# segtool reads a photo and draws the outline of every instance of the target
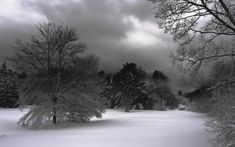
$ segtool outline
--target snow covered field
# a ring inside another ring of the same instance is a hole
[[[57,128],[53,128],[41,130],[32,130],[19,127],[16,123],[23,113],[16,109],[0,109],[0,147],[211,147],[207,137],[208,135],[203,124],[206,118],[203,114],[183,111],[136,111],[127,113],[115,110],[109,110],[104,114],[103,119],[99,120],[95,119],[87,123],[71,124],[68,126],[63,126],[62,124]]]

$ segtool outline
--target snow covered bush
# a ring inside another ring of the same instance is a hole
[[[89,87],[83,87],[83,91],[81,91],[82,88],[76,90],[78,91],[71,92],[67,92],[59,93],[56,95],[57,101],[55,105],[53,103],[50,96],[45,94],[39,93],[36,95],[38,100],[41,99],[40,102],[38,101],[37,105],[32,106],[32,108],[19,120],[18,124],[22,125],[20,126],[25,126],[38,129],[39,128],[44,127],[47,125],[51,124],[51,120],[53,117],[53,113],[56,113],[56,116],[57,122],[71,121],[73,122],[84,121],[88,121],[93,117],[101,118],[102,114],[105,110],[103,106],[99,101],[97,98],[97,95],[91,93],[91,91],[88,92],[87,89]],[[53,112],[53,108],[56,109],[56,112]]]

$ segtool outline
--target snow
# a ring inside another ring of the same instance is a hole
[[[102,119],[94,119],[87,123],[60,124],[59,126],[40,130],[33,130],[21,127],[16,124],[17,120],[26,112],[22,112],[17,109],[0,109],[0,147],[211,147],[208,138],[208,134],[205,129],[204,125],[206,118],[204,114],[182,111],[133,111],[128,113],[117,110],[107,110]]]

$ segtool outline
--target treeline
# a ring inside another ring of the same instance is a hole
[[[7,107],[26,106],[31,105],[30,110],[20,119],[18,123],[23,126],[36,127],[40,127],[52,122],[55,124],[62,121],[87,121],[93,117],[101,118],[106,108],[124,108],[126,112],[132,109],[158,109],[175,108],[178,103],[171,91],[168,82],[168,78],[160,71],[155,71],[152,75],[147,73],[139,66],[134,63],[128,63],[124,64],[122,69],[116,73],[107,73],[104,71],[99,71],[98,64],[98,58],[94,55],[83,55],[87,48],[86,44],[80,40],[76,29],[63,24],[58,25],[53,23],[48,23],[37,25],[38,34],[32,36],[28,42],[23,42],[18,40],[14,46],[15,52],[14,56],[8,59],[10,63],[15,67],[15,73],[7,68],[5,63],[2,65],[0,73],[0,88],[1,92],[0,99],[0,107]]]
[[[150,110],[157,109],[162,110],[167,108],[165,107],[173,108],[177,107],[178,103],[175,97],[171,91],[168,82],[168,78],[160,71],[156,71],[151,74],[147,74],[141,67],[139,67],[134,63],[127,63],[123,65],[122,69],[116,73],[112,74],[107,74],[105,80],[105,90],[101,93],[103,97],[105,97],[107,101],[106,105],[110,108],[118,108],[120,107],[125,109],[126,112],[133,108],[140,109]]]

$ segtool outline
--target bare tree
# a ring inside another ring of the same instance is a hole
[[[211,132],[216,135],[216,138],[212,140],[215,145],[219,147],[234,147],[235,145],[235,108],[234,87],[228,86],[224,87],[221,87],[216,89],[213,94],[216,101],[216,104],[211,114],[213,119],[212,119],[206,123],[207,127],[207,129]]]
[[[50,120],[51,116],[54,124],[56,124],[58,119],[66,119],[71,116],[66,116],[71,113],[69,108],[73,108],[71,114],[73,115],[77,114],[75,119],[88,119],[93,116],[101,117],[102,108],[95,110],[98,106],[98,104],[89,100],[87,95],[81,92],[77,89],[82,89],[77,83],[81,78],[78,72],[72,68],[77,68],[76,61],[79,57],[77,56],[86,49],[86,45],[82,42],[81,42],[76,29],[63,24],[57,25],[54,23],[46,23],[44,24],[40,24],[36,27],[38,31],[38,36],[32,36],[30,41],[26,43],[19,41],[16,42],[15,49],[15,56],[10,59],[17,69],[28,73],[28,78],[24,82],[23,91],[26,96],[35,98],[34,102],[35,108],[30,111],[18,122],[23,125],[29,125],[29,119],[37,124],[37,121],[43,122],[45,117]],[[91,61],[97,62],[96,58],[91,58]],[[40,110],[45,113],[39,114]],[[88,107],[94,107],[92,109]],[[84,107],[84,110],[80,109]]]
[[[228,57],[234,56],[234,47],[229,50],[223,50],[215,44],[211,43],[215,40],[222,37],[231,38],[235,36],[235,0],[149,0],[154,4],[156,20],[159,25],[162,28],[167,32],[171,33],[175,40],[179,42],[180,46],[176,53],[171,56],[174,62],[188,69],[192,69],[194,65],[195,69],[199,68],[203,61],[208,60],[219,58]]]
[[[175,41],[179,42],[179,47],[176,52],[170,56],[174,64],[178,65],[181,70],[185,70],[193,76],[196,77],[201,66],[208,62],[212,65],[219,61],[225,63],[231,60],[227,71],[223,71],[226,74],[222,74],[223,68],[217,66],[212,68],[216,69],[219,71],[219,78],[216,74],[211,77],[216,77],[212,87],[207,90],[213,91],[213,98],[216,99],[215,107],[213,115],[216,118],[207,124],[212,132],[216,133],[216,146],[223,147],[235,147],[234,136],[235,131],[234,126],[234,86],[231,84],[235,84],[234,71],[235,41],[234,43],[235,35],[235,0],[148,0],[153,3],[155,11],[156,20],[160,27],[164,29],[168,33],[172,34]]]

